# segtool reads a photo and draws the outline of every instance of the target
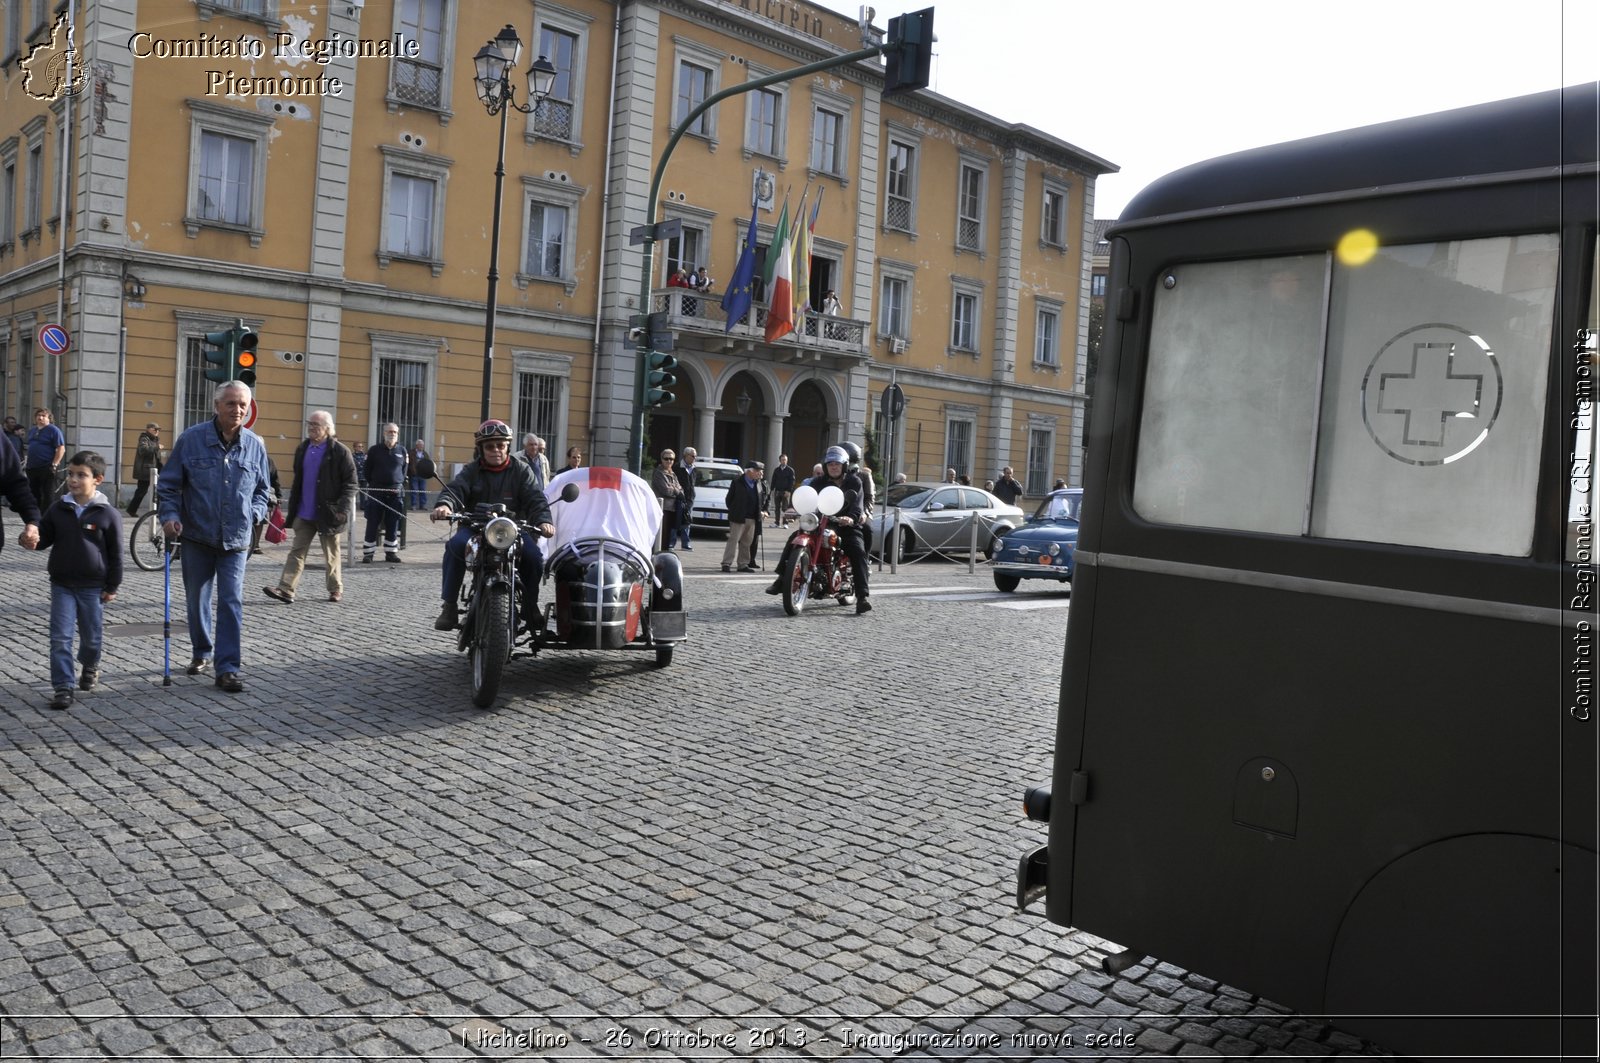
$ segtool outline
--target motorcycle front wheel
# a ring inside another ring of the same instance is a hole
[[[504,589],[486,589],[482,591],[482,600],[478,603],[477,630],[469,646],[472,680],[473,705],[480,708],[489,708],[497,695],[511,648],[512,616],[512,596]]]
[[[803,610],[809,592],[813,566],[810,556],[802,550],[797,550],[786,564],[780,575],[783,606],[787,616],[797,616]]]

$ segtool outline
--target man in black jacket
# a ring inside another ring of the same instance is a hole
[[[25,521],[25,526],[18,538],[18,544],[27,549],[35,549],[39,540],[39,527],[41,516],[36,500],[22,469],[19,449],[0,444],[0,490],[10,502],[11,508]]]
[[[682,458],[675,471],[681,487],[683,499],[676,531],[682,550],[693,550],[690,544],[691,532],[691,513],[696,494],[694,464],[698,455],[694,447],[684,447],[682,453]],[[667,545],[670,549],[672,544],[668,541]]]
[[[351,451],[335,438],[334,420],[328,411],[313,411],[306,423],[308,435],[297,448],[293,462],[294,481],[290,494],[288,513],[293,532],[292,544],[277,586],[262,588],[265,594],[285,603],[293,602],[313,537],[319,539],[327,568],[326,585],[330,602],[342,600],[342,578],[340,560],[340,538],[351,517],[351,503],[356,487],[355,463]]]
[[[754,561],[754,542],[761,520],[767,515],[762,511],[759,482],[755,462],[747,461],[744,466],[744,475],[730,484],[726,499],[729,523],[727,542],[722,558],[721,570],[728,573],[737,559],[740,571],[757,571]]]
[[[463,468],[456,478],[438,494],[432,516],[434,520],[447,519],[453,511],[470,512],[479,504],[505,504],[507,512],[522,522],[536,525],[541,535],[552,536],[555,530],[547,501],[526,464],[511,457],[511,429],[503,422],[491,419],[480,425],[475,435],[475,460]],[[473,532],[469,525],[461,525],[446,544],[443,561],[442,610],[434,625],[437,630],[452,630],[459,624],[459,597],[465,573],[465,547]],[[524,611],[529,624],[536,622],[538,589],[542,573],[542,559],[528,532],[519,534],[519,580],[525,588]]]
[[[386,561],[399,564],[399,526],[402,515],[409,453],[398,443],[399,429],[396,423],[383,425],[382,437],[368,448],[366,463],[368,503],[362,562],[373,562],[381,524]]]

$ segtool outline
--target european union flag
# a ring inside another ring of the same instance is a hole
[[[757,236],[756,223],[756,213],[753,208],[748,233],[734,272],[720,304],[727,317],[725,332],[731,332],[733,325],[747,315],[753,303],[753,282],[756,268],[755,249]]]

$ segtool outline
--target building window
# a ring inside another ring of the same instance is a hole
[[[451,23],[446,7],[448,0],[398,0],[395,15],[395,32],[403,42],[415,42],[415,56],[397,57],[392,61],[390,95],[398,103],[435,109],[446,107],[447,72],[445,68],[447,52],[447,28]]]
[[[12,243],[15,237],[16,185],[16,168],[14,162],[7,161],[0,177],[0,249]]]
[[[1034,361],[1037,366],[1059,367],[1059,330],[1060,310],[1054,307],[1046,308],[1042,307],[1038,310],[1036,333]]]
[[[1054,447],[1054,433],[1048,429],[1033,428],[1029,430],[1026,475],[1024,489],[1027,495],[1042,496],[1048,492],[1050,466]]]
[[[176,431],[172,433],[173,439],[183,429],[211,418],[214,413],[214,390],[217,385],[205,378],[204,371],[208,363],[204,362],[202,338],[198,335],[191,335],[184,338],[185,351],[180,402],[182,420]],[[226,327],[218,323],[217,330]]]
[[[977,295],[971,292],[958,290],[954,294],[952,306],[952,322],[951,347],[956,350],[973,353],[977,352],[978,309],[979,303]]]
[[[430,179],[402,174],[394,174],[391,178],[388,201],[386,236],[386,249],[390,254],[418,258],[427,258],[433,255],[432,231],[434,202],[436,183]]]
[[[562,377],[530,372],[518,372],[517,377],[516,438],[519,442],[529,433],[541,436],[549,445],[558,441],[559,417],[562,410]]]
[[[916,158],[916,147],[892,139],[889,144],[886,189],[885,228],[906,232],[913,232],[915,214],[914,189],[914,170]]]
[[[448,173],[448,161],[443,158],[379,145],[385,156],[383,190],[385,226],[379,254],[380,265],[387,269],[391,257],[429,262],[436,277],[442,272],[444,196]]]
[[[252,246],[258,246],[264,231],[265,141],[274,119],[258,112],[191,99],[188,103],[192,114],[188,208],[185,223],[187,235],[195,238],[202,226],[235,228],[250,233]]]
[[[568,142],[577,140],[577,126],[575,122],[575,92],[577,63],[580,52],[580,38],[576,33],[542,24],[539,33],[539,53],[555,66],[557,72],[549,94],[536,103],[533,119],[535,133],[547,138]]]
[[[879,329],[880,335],[890,338],[909,339],[910,280],[906,277],[895,275],[885,275],[882,280],[880,305],[881,309]]]
[[[208,131],[202,133],[198,200],[195,211],[199,219],[237,225],[248,225],[252,220],[251,204],[254,179],[254,142],[242,138]]]
[[[985,172],[982,168],[964,163],[960,170],[958,186],[958,207],[957,248],[976,251],[982,250],[982,236]]]
[[[1104,298],[1107,290],[1107,274],[1096,273],[1091,276],[1091,297]]]
[[[235,14],[261,19],[267,18],[270,13],[267,6],[269,0],[201,0],[202,6]]]
[[[4,5],[5,35],[4,43],[0,47],[0,59],[6,60],[5,65],[10,66],[11,62],[19,53],[21,37],[20,16],[20,4],[13,2]]]
[[[377,364],[376,409],[375,423],[380,425],[393,422],[399,426],[401,440],[426,439],[426,402],[428,390],[428,365],[422,362],[390,357],[380,357]]]
[[[564,276],[566,262],[565,249],[567,211],[565,207],[535,202],[530,202],[528,214],[529,221],[524,272],[531,276],[557,278]]]
[[[965,414],[957,416],[947,416],[946,433],[945,463],[947,468],[954,468],[958,475],[972,475],[972,442],[975,437],[975,420]]]
[[[27,178],[25,224],[24,233],[37,232],[41,223],[43,192],[43,145],[35,144],[29,148],[27,159]]]
[[[843,174],[843,137],[844,115],[827,108],[819,107],[815,110],[811,159],[811,168],[818,172],[837,176]]]
[[[682,124],[689,114],[713,94],[712,84],[714,77],[712,69],[686,60],[680,62],[678,76],[677,107],[675,114],[675,124]],[[702,114],[687,128],[686,132],[706,137],[712,136],[711,116],[709,111]]]
[[[700,265],[706,264],[704,249],[707,245],[706,234],[701,230],[685,225],[681,237],[675,237],[667,241],[662,282],[663,286],[678,269],[693,271]]]
[[[35,384],[34,373],[33,338],[32,333],[35,326],[31,319],[20,323],[17,404],[15,415],[20,422],[27,423],[31,420]]]
[[[762,154],[776,158],[780,155],[783,95],[768,88],[749,93],[749,126],[747,134],[747,146],[751,152]]]
[[[533,280],[562,282],[569,294],[576,288],[574,254],[577,243],[576,228],[579,202],[585,190],[568,184],[564,185],[540,177],[524,176],[524,210],[523,239],[517,283],[524,286]]]
[[[1066,248],[1066,219],[1067,197],[1065,190],[1058,186],[1046,184],[1043,195],[1041,230],[1041,242],[1051,247]]]

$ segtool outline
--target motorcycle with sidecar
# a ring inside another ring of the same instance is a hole
[[[660,508],[648,483],[622,469],[584,466],[553,476],[546,490],[556,532],[544,545],[546,595],[538,612],[524,607],[527,588],[518,572],[516,543],[522,531],[531,530],[506,514],[502,506],[479,506],[473,513],[453,515],[451,521],[467,523],[474,530],[465,550],[468,579],[464,581],[457,649],[469,653],[474,706],[489,707],[497,696],[505,664],[514,657],[549,650],[626,650],[654,652],[656,667],[669,665],[677,645],[687,639],[680,563],[670,551],[652,554],[660,526]]]

